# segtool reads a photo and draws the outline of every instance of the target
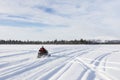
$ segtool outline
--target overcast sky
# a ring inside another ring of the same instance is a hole
[[[0,39],[5,39],[28,40],[52,40],[56,39],[60,40],[63,39],[67,40],[80,39],[82,38],[87,39],[104,39],[102,40],[109,39],[120,39],[120,0],[0,0]]]

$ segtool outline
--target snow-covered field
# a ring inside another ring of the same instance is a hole
[[[37,59],[37,53],[41,45],[0,45],[0,80],[120,80],[120,45],[45,45],[45,48],[48,50],[51,55],[51,57],[46,57]]]

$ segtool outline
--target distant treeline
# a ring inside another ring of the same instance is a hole
[[[0,44],[120,44],[120,40],[107,40],[103,42],[99,40],[89,40],[81,39],[79,40],[60,40],[46,41],[32,41],[26,40],[28,41],[14,40],[0,40]]]

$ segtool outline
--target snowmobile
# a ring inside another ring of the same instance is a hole
[[[43,47],[41,48],[40,48],[38,52],[38,56],[37,57],[39,58],[48,56],[48,57],[52,55],[48,54],[48,51]]]

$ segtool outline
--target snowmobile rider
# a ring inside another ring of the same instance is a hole
[[[39,49],[39,53],[45,55],[49,54],[48,53],[48,52],[43,46]]]
[[[52,55],[48,54],[48,52],[43,46],[39,49],[38,56],[36,57],[41,58],[43,56],[50,56]]]

